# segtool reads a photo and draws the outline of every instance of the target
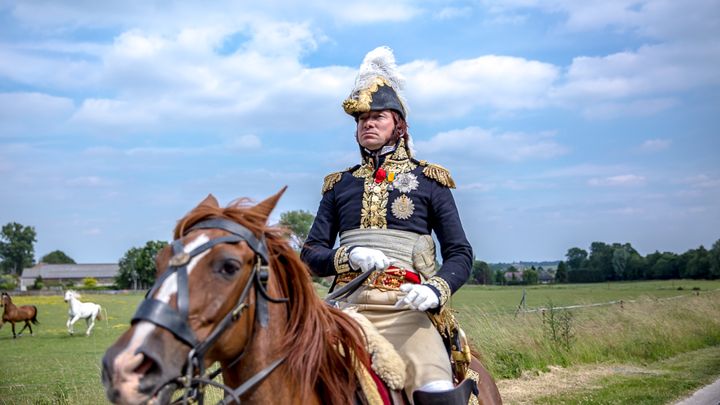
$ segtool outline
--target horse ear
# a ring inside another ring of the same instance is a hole
[[[272,211],[275,207],[278,201],[287,189],[286,185],[275,194],[269,197],[263,201],[254,206],[250,210],[262,217],[265,222]]]
[[[204,206],[202,205],[218,208],[219,204],[217,200],[212,194],[208,194],[208,196],[197,206]]]

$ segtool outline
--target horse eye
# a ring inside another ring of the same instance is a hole
[[[233,275],[241,269],[241,267],[237,261],[233,260],[225,260],[220,268],[220,272],[229,275]]]

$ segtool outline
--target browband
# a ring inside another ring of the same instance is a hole
[[[245,227],[230,220],[219,218],[213,218],[198,223],[189,228],[185,233],[198,229],[221,229],[231,233],[245,240],[252,250],[261,257],[262,264],[266,265],[269,263],[268,258],[268,251],[264,239],[259,239]]]

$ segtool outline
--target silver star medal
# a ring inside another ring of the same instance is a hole
[[[393,184],[394,188],[403,193],[408,193],[412,191],[416,190],[419,184],[416,176],[412,173],[402,173],[398,174],[392,184]]]
[[[414,203],[410,198],[405,195],[401,195],[401,196],[395,199],[391,206],[391,211],[394,216],[399,219],[405,220],[411,217],[414,212]]]

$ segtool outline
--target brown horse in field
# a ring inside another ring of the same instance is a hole
[[[139,306],[129,329],[107,350],[102,362],[102,379],[110,402],[121,404],[168,404],[177,389],[184,395],[176,401],[203,400],[202,393],[206,385],[220,386],[225,392],[225,403],[253,403],[352,404],[362,383],[357,367],[370,367],[370,358],[365,347],[365,336],[353,319],[321,300],[314,289],[308,270],[287,242],[287,233],[284,229],[266,226],[267,220],[284,190],[254,206],[242,199],[222,209],[211,195],[178,222],[174,232],[175,241],[158,254],[156,282]],[[495,403],[493,397],[484,398],[483,384],[497,388],[486,371],[481,386],[480,403]],[[216,362],[221,366],[219,371],[207,374],[206,369]],[[221,384],[212,380],[220,371],[223,377]]]
[[[38,324],[37,317],[37,307],[33,305],[25,305],[18,307],[13,303],[10,296],[6,292],[2,292],[0,301],[2,306],[4,306],[4,310],[0,326],[1,328],[4,322],[10,322],[12,326],[13,338],[16,338],[15,326],[15,322],[24,322],[25,324],[21,331],[18,333],[21,334],[28,327],[32,336],[33,334],[31,323]]]

